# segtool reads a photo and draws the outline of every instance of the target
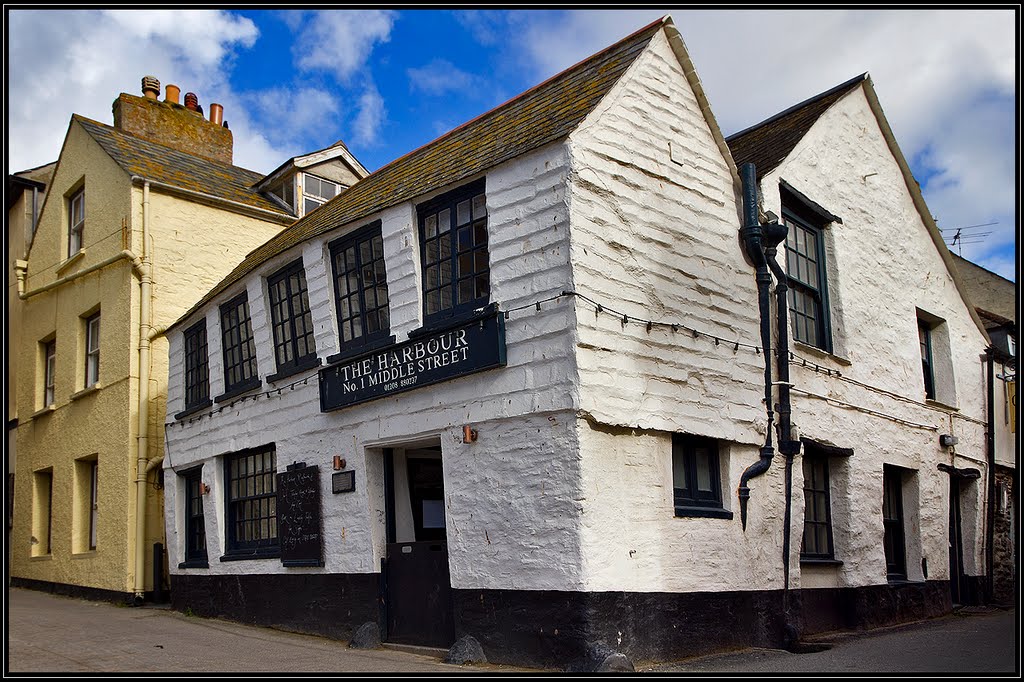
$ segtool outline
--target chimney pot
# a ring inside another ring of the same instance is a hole
[[[160,89],[160,82],[155,76],[144,76],[142,79],[142,90],[143,94],[146,98],[156,100],[158,97]]]
[[[223,105],[216,103],[210,103],[210,122],[216,125],[221,125],[223,121]]]
[[[195,93],[191,92],[187,92],[184,97],[184,105],[188,110],[193,111],[198,111],[198,99]]]
[[[165,88],[166,96],[165,101],[174,104],[179,104],[180,93],[180,89],[177,85],[169,84]]]

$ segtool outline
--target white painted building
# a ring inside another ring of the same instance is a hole
[[[950,609],[949,473],[985,468],[981,364],[986,339],[948,270],[948,257],[875,103],[868,79],[851,83],[759,180],[764,210],[823,219],[831,346],[793,342],[792,387],[791,486],[764,401],[767,358],[778,383],[776,310],[761,310],[768,282],[759,283],[740,231],[750,210],[733,156],[715,121],[677,30],[666,18],[357,182],[335,199],[258,248],[168,331],[170,359],[165,467],[167,532],[174,605],[191,611],[349,639],[362,624],[375,623],[387,641],[445,646],[466,635],[477,639],[490,661],[565,666],[600,641],[635,661],[674,658],[733,645],[778,646],[798,634],[941,614]],[[964,572],[980,576],[981,513],[965,484]],[[916,314],[935,332],[936,385],[949,392],[925,402]],[[885,538],[896,543],[896,518],[882,519],[883,491],[899,478],[902,563],[882,552]],[[809,523],[826,530],[810,552],[802,544],[805,495],[832,510]],[[827,460],[827,484],[820,476],[805,494],[804,460]],[[802,205],[779,207],[781,183]],[[938,444],[942,433],[958,436],[955,452]],[[798,357],[831,374],[805,369]]]

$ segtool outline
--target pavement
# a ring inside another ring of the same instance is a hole
[[[7,588],[7,645],[5,677],[8,673],[188,673],[196,675],[232,673],[335,673],[478,675],[536,672],[528,669],[485,664],[453,665],[441,662],[440,656],[386,648],[371,650],[349,649],[346,642],[227,621],[186,615],[164,606],[131,607],[54,595],[27,589]]]
[[[235,673],[415,675],[534,675],[559,672],[487,664],[455,665],[442,663],[443,650],[388,646],[373,650],[350,649],[345,642],[223,620],[190,616],[163,606],[130,607],[54,595],[27,589],[7,588],[7,642],[5,675],[52,673],[186,673],[196,676]],[[972,606],[942,618],[867,631],[829,633],[803,641],[802,654],[773,649],[750,649],[637,668],[637,673],[697,676],[822,673],[832,676],[887,673],[903,674],[940,673],[1021,675],[1017,610]]]
[[[944,617],[872,630],[828,633],[803,640],[800,654],[776,649],[748,649],[645,667],[644,672],[658,673],[719,675],[731,673],[759,675],[826,673],[830,676],[894,674],[940,674],[1020,676],[1020,649],[1019,626],[1016,610],[990,607],[966,607]]]

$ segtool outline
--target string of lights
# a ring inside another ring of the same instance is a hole
[[[557,300],[566,297],[574,297],[586,303],[592,307],[597,315],[607,314],[618,319],[622,326],[632,323],[641,324],[649,334],[654,327],[671,330],[674,334],[681,331],[691,334],[694,339],[705,338],[714,342],[715,346],[724,346],[732,349],[734,353],[742,348],[752,350],[757,354],[761,353],[761,347],[756,345],[716,335],[687,325],[680,322],[670,322],[658,321],[639,317],[619,311],[578,292],[570,290],[564,290],[560,294],[528,304],[510,308],[504,311],[505,319],[509,319],[509,313],[532,308],[537,311],[541,311],[541,304]]]
[[[526,310],[541,311],[543,304],[556,302],[564,298],[575,298],[592,307],[596,315],[608,314],[618,320],[623,327],[631,323],[641,325],[649,334],[655,327],[677,333],[681,332],[689,334],[695,339],[704,338],[714,342],[715,347],[723,347],[737,353],[741,348],[751,350],[760,355],[762,350],[760,346],[724,337],[678,322],[667,322],[643,318],[616,310],[588,296],[572,290],[563,290],[561,293],[501,311],[507,321],[513,313]],[[788,360],[791,365],[802,367],[916,406],[948,414],[967,421],[984,424],[981,420],[957,413],[953,414],[941,407],[925,404],[890,391],[855,380],[845,375],[841,371],[823,366],[788,350]],[[178,420],[174,423],[183,426],[230,409],[239,404],[280,395],[316,378],[314,373],[283,386],[241,396],[210,411]],[[791,389],[800,393],[920,428],[935,429],[938,427],[921,424],[806,391],[791,385]],[[778,357],[781,351],[774,348],[772,353]]]

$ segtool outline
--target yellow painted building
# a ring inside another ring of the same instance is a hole
[[[13,521],[9,534],[11,584],[88,597],[137,602],[167,588],[166,578],[154,585],[155,544],[164,542],[161,469],[167,376],[167,348],[162,329],[176,320],[250,252],[295,219],[295,214],[254,187],[264,176],[232,165],[232,133],[221,123],[222,109],[213,103],[207,120],[187,93],[184,106],[177,103],[177,88],[168,85],[166,100],[158,100],[159,82],[146,77],[142,97],[122,93],[114,102],[114,126],[73,115],[39,217],[28,258],[15,261],[12,281],[21,310],[20,338],[9,349],[18,376],[12,385],[17,449]]]

